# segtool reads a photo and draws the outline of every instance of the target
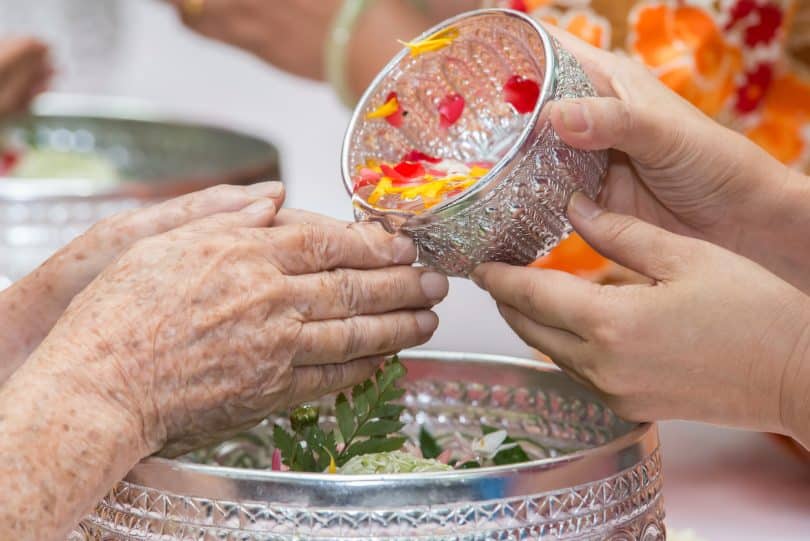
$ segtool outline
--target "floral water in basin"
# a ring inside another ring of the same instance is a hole
[[[443,471],[354,475],[273,471],[273,424],[287,425],[287,414],[271,418],[248,433],[205,452],[206,464],[154,458],[143,461],[108,494],[72,537],[76,539],[111,540],[140,539],[208,539],[249,541],[342,539],[347,540],[398,539],[475,540],[527,539],[628,540],[656,541],[664,539],[661,465],[656,426],[624,422],[594,396],[553,367],[536,361],[484,355],[410,351],[400,356],[409,372],[402,383],[406,393],[400,399],[404,432],[417,440],[423,427],[444,447],[460,445],[454,434],[480,435],[482,425],[505,431],[529,454],[527,462]],[[326,429],[337,424],[332,396],[321,404],[320,421]]]

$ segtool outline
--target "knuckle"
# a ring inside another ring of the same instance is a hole
[[[612,214],[601,227],[605,240],[611,243],[622,242],[626,237],[631,236],[637,225],[636,220],[629,216]]]
[[[592,326],[590,332],[589,341],[593,342],[597,347],[601,351],[612,353],[619,351],[626,338],[624,330],[622,327],[623,324],[618,322],[619,318],[615,315],[612,316],[599,318]]]
[[[363,304],[362,300],[366,297],[366,286],[363,282],[352,279],[352,274],[348,271],[344,269],[336,269],[327,273],[326,288],[336,290],[338,300],[346,310],[349,317],[353,317],[361,313]]]
[[[344,331],[342,354],[344,359],[353,359],[357,353],[366,341],[366,335],[364,327],[357,321],[357,318],[351,318],[346,321],[346,327]]]

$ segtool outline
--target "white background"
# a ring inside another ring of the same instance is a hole
[[[283,178],[288,188],[288,205],[350,219],[350,206],[339,176],[339,149],[348,116],[326,86],[287,76],[238,51],[199,39],[183,29],[166,7],[157,2],[142,0],[121,3],[116,49],[104,51],[105,75],[91,78],[76,72],[62,73],[56,84],[59,90],[100,92],[146,99],[171,112],[233,126],[265,137],[280,147],[283,163]],[[810,539],[810,466],[791,459],[763,436],[686,423],[664,423],[662,430],[668,522],[673,529],[692,529],[705,540],[789,540]],[[527,355],[528,350],[499,318],[491,300],[468,281],[453,280],[449,299],[438,309],[442,325],[429,346],[437,349]]]

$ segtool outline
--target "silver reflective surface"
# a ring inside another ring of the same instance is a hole
[[[426,32],[420,39],[454,28],[460,35],[446,48],[413,58],[404,50],[376,78],[357,106],[343,143],[342,170],[344,183],[351,194],[355,169],[369,158],[395,162],[411,148],[434,155],[468,161],[494,158],[498,163],[482,180],[459,196],[419,214],[376,208],[356,195],[353,200],[356,219],[380,221],[390,230],[401,230],[414,238],[418,246],[420,262],[451,275],[466,275],[481,262],[496,261],[525,265],[545,254],[572,231],[564,210],[573,192],[579,190],[593,197],[598,194],[607,165],[607,153],[577,151],[561,141],[550,125],[544,105],[553,100],[596,95],[592,85],[573,56],[559,46],[534,20],[516,12],[503,10],[480,10],[456,17]],[[503,83],[516,72],[537,79],[542,90],[537,108],[530,115],[519,115],[503,100]],[[469,110],[448,130],[440,129],[436,121],[436,103],[450,91],[465,95]],[[390,92],[395,90],[409,111],[400,129],[383,122],[366,119],[366,115],[383,102]]]
[[[100,503],[93,515],[84,520],[80,539],[228,539],[248,541],[338,539],[426,539],[459,540],[521,539],[664,540],[661,467],[656,427],[623,422],[594,397],[551,366],[534,361],[481,355],[410,351],[401,356],[408,369],[406,403],[411,430],[423,423],[438,435],[454,431],[475,431],[481,423],[506,428],[512,436],[531,438],[540,444],[534,451],[535,460],[525,464],[446,473],[375,476],[342,476],[231,468],[152,458],[141,463]],[[266,451],[259,442],[268,439],[268,422],[254,430],[252,438],[236,438],[211,452],[212,460],[225,460],[234,453],[253,455]]]
[[[32,115],[9,119],[0,124],[0,142],[34,143],[37,147],[101,155],[117,167],[120,178],[112,182],[78,178],[18,179],[0,176],[0,275],[15,281],[29,272],[58,249],[101,219],[121,210],[142,206],[220,183],[245,184],[279,177],[278,153],[272,145],[254,137],[219,128],[178,122],[151,112],[142,113],[125,102],[89,100],[80,108],[64,106],[64,101],[82,102],[79,98],[69,100],[52,100],[57,106],[43,107]]]

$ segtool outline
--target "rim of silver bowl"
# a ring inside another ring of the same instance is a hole
[[[224,127],[211,122],[169,113],[146,101],[120,97],[108,97],[73,94],[48,93],[39,97],[35,102],[30,113],[13,116],[0,122],[0,130],[47,129],[56,133],[61,128],[60,124],[69,124],[74,132],[82,131],[97,139],[97,133],[109,132],[134,137],[130,132],[136,132],[144,141],[154,138],[164,129],[176,131],[175,137],[193,134],[245,149],[244,154],[250,158],[234,167],[223,164],[212,164],[205,172],[195,171],[156,175],[136,173],[136,177],[107,182],[78,178],[52,178],[22,179],[0,175],[0,202],[64,200],[78,198],[84,200],[128,198],[147,200],[173,197],[222,183],[241,184],[263,180],[277,180],[280,174],[278,149],[272,144],[260,137],[241,130]]]
[[[236,493],[245,501],[262,501],[271,498],[274,503],[325,505],[340,507],[368,506],[389,508],[394,506],[465,502],[490,500],[493,487],[497,484],[502,498],[523,496],[565,489],[594,482],[618,474],[656,454],[658,450],[657,426],[645,423],[629,423],[628,431],[600,446],[556,457],[539,459],[519,464],[428,474],[340,475],[321,473],[278,472],[196,464],[155,457],[147,459],[136,465],[126,478],[125,482],[179,494],[216,499],[232,499]],[[400,353],[402,361],[433,361],[488,365],[497,364],[536,371],[559,378],[573,393],[583,393],[582,388],[568,379],[560,369],[550,363],[497,355],[414,350]],[[381,495],[393,488],[400,490],[392,504],[392,497],[380,499]],[[271,496],[267,493],[268,483],[279,489]],[[560,475],[548,475],[551,470],[559,471]]]

